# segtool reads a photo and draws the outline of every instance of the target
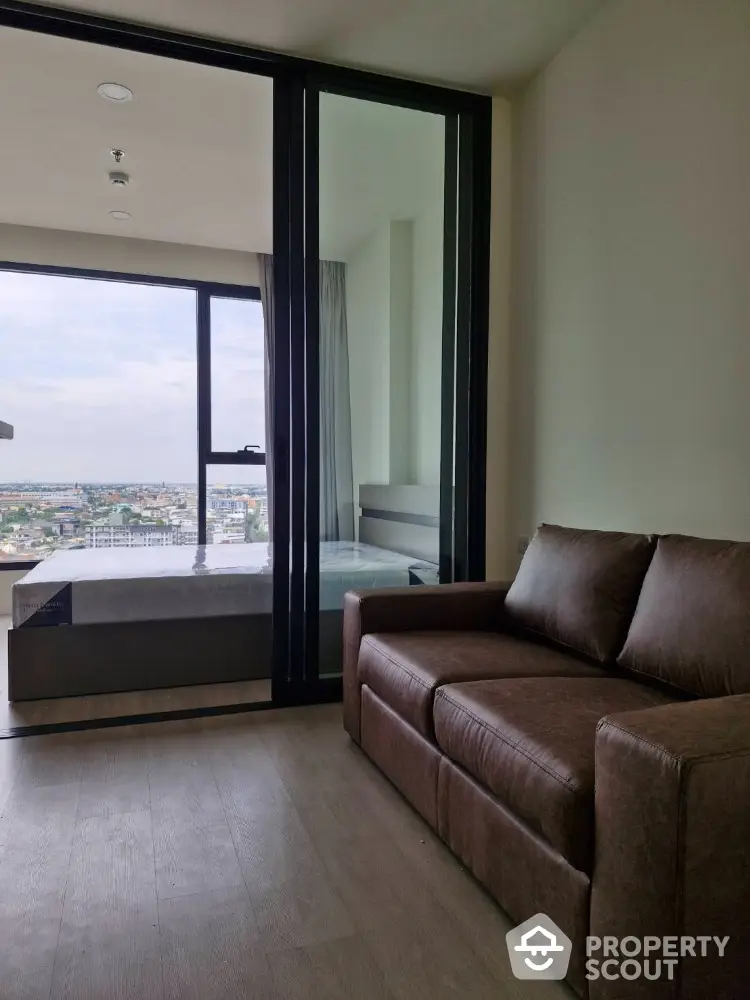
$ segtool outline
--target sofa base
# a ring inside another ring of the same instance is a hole
[[[438,829],[437,802],[438,772],[442,755],[438,749],[402,719],[365,685],[361,689],[361,746],[365,752],[434,829]]]
[[[511,812],[460,768],[443,755],[440,763],[438,786],[438,832],[441,838],[497,901],[514,921],[520,923],[539,912],[546,913],[574,942],[567,980],[580,995],[586,996],[585,963],[585,945],[589,919],[590,878],[574,868]]]
[[[586,993],[584,949],[589,917],[590,878],[572,866],[483,788],[381,700],[364,684],[361,689],[361,747],[515,922],[522,922],[539,911],[548,914],[572,940],[574,948],[567,981],[583,997]]]

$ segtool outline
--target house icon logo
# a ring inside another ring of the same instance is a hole
[[[530,918],[507,933],[506,938],[511,967],[514,974],[518,979],[563,980],[567,974],[572,945],[570,940],[558,926],[545,914],[540,913]]]

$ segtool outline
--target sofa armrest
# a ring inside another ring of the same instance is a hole
[[[590,1000],[628,1000],[647,997],[660,1000],[745,996],[750,970],[750,694],[687,702],[609,716],[599,723],[596,742],[595,861],[592,882],[591,935],[595,937],[658,936],[729,938],[722,957],[713,941],[702,958],[698,943],[695,957],[680,957],[674,980],[649,981],[600,978],[589,983]]]
[[[360,687],[358,673],[359,648],[363,635],[378,632],[386,633],[422,630],[500,630],[504,616],[503,605],[510,583],[482,582],[380,589],[371,591],[350,591],[344,597],[344,651],[343,674],[345,727],[355,741],[359,743]]]

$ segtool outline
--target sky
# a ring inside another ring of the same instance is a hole
[[[14,440],[0,442],[0,482],[196,482],[197,472],[197,438],[195,293],[189,289],[0,271],[0,419],[15,426]],[[212,352],[213,448],[232,452],[247,444],[265,446],[262,312],[259,302],[221,299],[212,301]],[[209,467],[208,482],[264,483],[264,467]]]

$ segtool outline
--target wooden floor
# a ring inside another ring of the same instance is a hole
[[[3,1000],[381,1000],[553,1000],[573,995],[559,983],[519,983],[510,974],[504,936],[510,923],[407,804],[343,734],[338,705],[0,741],[0,993]]]
[[[0,732],[20,727],[154,713],[253,702],[271,701],[271,680],[258,680],[110,694],[9,703],[7,699],[7,632],[11,624],[10,616],[0,616]]]

